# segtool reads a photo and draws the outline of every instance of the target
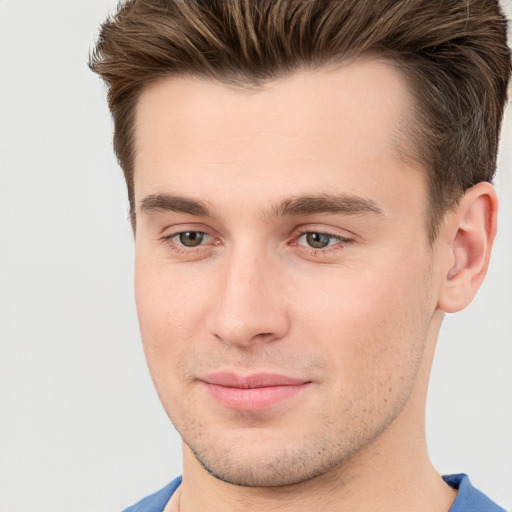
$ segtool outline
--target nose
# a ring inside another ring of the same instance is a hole
[[[216,280],[218,293],[216,303],[210,312],[207,322],[207,327],[210,333],[227,344],[243,348],[253,347],[257,343],[266,343],[282,339],[288,332],[290,325],[289,319],[285,304],[283,289],[280,285],[280,276],[279,269],[263,255],[246,254],[250,251],[235,251],[222,262],[222,269]]]

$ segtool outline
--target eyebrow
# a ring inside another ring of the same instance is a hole
[[[196,216],[211,216],[210,210],[205,203],[195,200],[179,196],[164,194],[151,194],[143,199],[140,204],[140,211],[144,212],[163,211],[184,213]]]
[[[302,216],[323,213],[333,214],[356,215],[371,213],[383,216],[383,212],[373,200],[357,196],[347,195],[340,195],[320,194],[322,195],[303,196],[284,201],[276,208],[272,212],[272,216]]]
[[[319,194],[321,195],[302,196],[282,201],[279,205],[271,208],[270,213],[271,217],[302,216],[322,213],[333,214],[356,215],[371,213],[379,215],[384,215],[382,211],[373,200],[357,196],[347,195],[341,195]],[[212,217],[211,209],[204,202],[180,196],[165,194],[150,194],[140,202],[140,212],[162,211],[182,213],[200,217]]]

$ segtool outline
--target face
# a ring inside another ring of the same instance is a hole
[[[376,61],[361,61],[336,69],[300,72],[253,90],[232,88],[215,82],[189,78],[165,78],[144,91],[137,106],[135,183],[136,213],[136,297],[143,342],[151,374],[164,406],[188,449],[210,473],[227,482],[251,486],[284,485],[301,482],[342,467],[376,443],[404,414],[416,393],[425,346],[431,342],[435,297],[435,248],[429,246],[425,228],[426,188],[423,174],[402,161],[397,148],[397,130],[411,103],[401,76],[392,66]]]

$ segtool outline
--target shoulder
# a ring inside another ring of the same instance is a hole
[[[463,474],[457,474],[442,476],[445,482],[452,487],[459,491],[449,512],[507,512],[495,503],[479,490],[473,487],[467,475]]]
[[[163,512],[164,508],[171,497],[181,483],[181,477],[178,477],[165,487],[157,492],[144,498],[130,507],[126,508],[123,512]]]
[[[462,474],[451,475],[443,476],[443,480],[449,485],[459,491],[449,512],[507,512],[496,504],[480,491],[473,487],[467,475]],[[132,506],[122,512],[163,512],[164,508],[171,497],[181,483],[181,477],[179,477],[159,491],[151,495],[144,498]]]

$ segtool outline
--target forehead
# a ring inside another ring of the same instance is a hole
[[[369,59],[324,69],[299,71],[254,89],[233,87],[215,81],[188,77],[175,77],[161,79],[144,90],[137,105],[135,135],[135,191],[136,203],[149,194],[170,191],[180,193],[194,191],[200,197],[210,198],[213,188],[218,193],[216,197],[255,196],[264,192],[268,200],[280,201],[279,194],[285,189],[292,195],[314,192],[327,192],[326,188],[339,188],[342,193],[362,193],[367,196],[382,189],[382,182],[375,177],[388,171],[387,181],[399,180],[406,165],[401,159],[399,150],[400,128],[411,109],[411,98],[400,72],[389,63]],[[275,191],[270,184],[278,184]]]

